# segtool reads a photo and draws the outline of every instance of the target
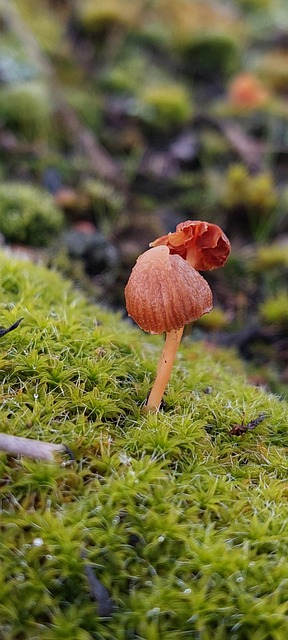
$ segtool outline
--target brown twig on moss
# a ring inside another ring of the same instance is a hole
[[[46,461],[53,462],[55,453],[62,453],[67,451],[67,447],[63,444],[55,444],[27,438],[0,433],[0,451],[2,451],[15,456],[26,456],[30,458],[39,459]]]

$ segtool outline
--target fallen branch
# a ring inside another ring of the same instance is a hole
[[[12,455],[25,456],[36,459],[46,460],[50,462],[54,460],[54,454],[57,453],[69,452],[68,448],[62,444],[56,444],[44,442],[37,440],[0,433],[0,451],[3,451]]]

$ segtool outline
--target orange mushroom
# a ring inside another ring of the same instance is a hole
[[[170,377],[172,368],[185,325],[196,320],[211,310],[213,305],[212,292],[206,280],[198,273],[197,268],[213,269],[224,264],[229,253],[230,243],[219,227],[198,221],[189,221],[178,225],[175,232],[159,238],[151,244],[152,248],[140,255],[132,271],[125,289],[127,313],[144,331],[159,334],[166,332],[165,344],[158,366],[156,378],[146,404],[146,410],[158,411],[160,406],[165,389]],[[196,268],[189,263],[194,260]]]
[[[231,249],[229,240],[219,226],[215,224],[197,220],[195,221],[188,220],[177,225],[175,232],[171,232],[164,236],[158,238],[154,241],[150,243],[149,247],[155,247],[161,245],[166,245],[169,249],[171,254],[178,254],[197,270],[211,270],[223,266],[227,259]]]
[[[230,103],[234,106],[239,108],[246,109],[260,108],[268,102],[269,98],[269,94],[268,92],[260,80],[253,74],[244,72],[237,75],[230,84],[228,90],[228,95]]]
[[[205,279],[194,269],[178,255],[170,255],[168,247],[163,246],[150,249],[139,257],[131,274],[125,290],[126,305],[128,314],[143,330],[151,333],[160,334],[166,331],[166,339],[164,349],[158,367],[156,379],[146,405],[147,410],[158,410],[167,384],[169,380],[173,364],[182,335],[184,326],[209,312],[213,306],[211,289]]]

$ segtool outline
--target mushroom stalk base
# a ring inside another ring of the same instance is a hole
[[[169,381],[173,365],[182,336],[184,327],[178,330],[173,330],[167,333],[164,348],[159,361],[155,382],[154,383],[145,408],[147,412],[156,412],[159,410],[165,389]]]

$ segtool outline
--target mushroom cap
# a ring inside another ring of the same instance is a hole
[[[212,292],[206,280],[192,267],[178,255],[170,255],[168,246],[160,246],[148,250],[139,257],[132,271],[125,289],[126,308],[129,316],[145,331],[158,334],[180,329],[186,324],[196,320],[204,314],[209,312],[213,307]]]
[[[172,255],[177,254],[189,262],[189,264],[198,270],[211,270],[223,266],[228,258],[231,248],[229,240],[219,226],[214,224],[198,220],[194,221],[189,220],[176,225],[176,232],[171,232],[164,236],[157,238],[154,242],[150,243],[150,247],[154,247],[162,245],[166,245]]]
[[[259,78],[252,74],[243,72],[237,75],[230,83],[228,90],[229,101],[233,106],[247,109],[261,107],[269,100],[269,94]]]

